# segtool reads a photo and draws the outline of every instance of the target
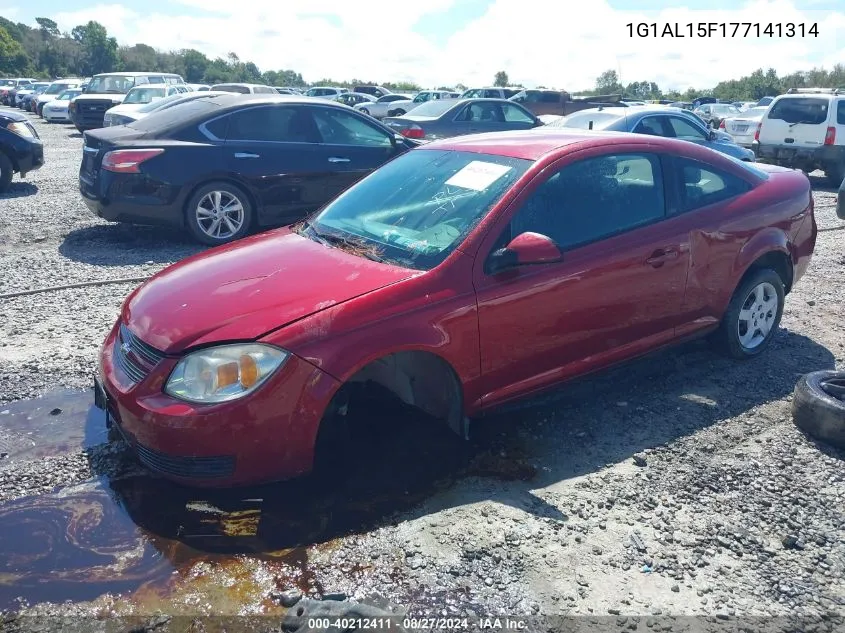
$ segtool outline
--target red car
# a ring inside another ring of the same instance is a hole
[[[469,419],[505,402],[679,341],[709,334],[734,358],[753,357],[767,346],[777,328],[787,294],[808,267],[817,236],[810,185],[803,173],[773,166],[744,163],[684,141],[630,134],[559,130],[487,134],[433,142],[394,159],[346,191],[302,225],[264,233],[193,256],[157,274],[130,295],[100,354],[97,398],[146,466],[176,480],[196,485],[229,486],[285,479],[308,472],[344,446],[349,396],[355,385],[371,380],[465,434]]]

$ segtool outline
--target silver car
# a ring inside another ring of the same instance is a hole
[[[557,120],[547,123],[548,127],[558,127],[630,132],[680,139],[695,143],[747,162],[755,162],[754,151],[739,146],[728,133],[708,129],[697,116],[683,109],[664,106],[640,106],[624,107],[610,106],[583,110]]]

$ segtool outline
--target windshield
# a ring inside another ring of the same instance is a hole
[[[751,107],[741,113],[742,118],[747,118],[762,117],[767,111],[769,107]]]
[[[55,83],[46,88],[45,94],[59,94],[68,89],[69,84],[55,84]]]
[[[149,104],[155,99],[159,99],[165,97],[166,93],[166,88],[138,87],[131,90],[123,102],[125,104]]]
[[[451,100],[434,100],[423,103],[412,110],[410,115],[416,117],[438,117],[456,105],[456,102]]]
[[[66,90],[60,94],[56,99],[64,101],[69,100],[83,93],[81,90]]]
[[[790,124],[804,123],[809,124],[821,124],[827,120],[828,110],[828,103],[827,99],[811,98],[786,98],[780,100],[772,105],[767,118],[771,120],[782,120]]]
[[[135,85],[135,77],[119,75],[95,76],[89,84],[86,92],[90,94],[104,94],[108,93],[125,94]]]
[[[220,85],[216,85],[211,88],[214,91],[222,91],[231,93],[246,94],[250,94],[250,90],[249,87],[235,84],[222,84]]]
[[[407,153],[381,167],[330,203],[301,232],[314,240],[335,244],[342,243],[352,247],[363,256],[421,270],[429,270],[447,258],[532,163],[528,160],[468,152],[418,149]]]
[[[165,106],[168,104],[185,97],[185,94],[178,93],[149,102],[138,110],[138,112],[147,113]],[[128,100],[134,93],[130,93],[129,97],[123,103],[132,103]]]
[[[717,104],[712,106],[712,111],[719,115],[729,115],[740,114],[739,109],[731,105],[719,105]]]
[[[552,127],[590,129],[605,129],[622,118],[617,114],[592,110],[575,113],[555,120],[546,125]]]

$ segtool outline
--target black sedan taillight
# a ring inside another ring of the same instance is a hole
[[[106,171],[110,171],[116,173],[140,173],[140,168],[141,164],[163,153],[165,150],[161,148],[154,148],[152,149],[135,149],[115,150],[107,152],[103,158],[101,168]]]

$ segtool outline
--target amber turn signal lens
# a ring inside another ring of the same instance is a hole
[[[240,379],[241,385],[245,388],[249,388],[256,384],[259,378],[259,374],[258,367],[254,359],[248,355],[242,355],[239,360],[240,366]]]

